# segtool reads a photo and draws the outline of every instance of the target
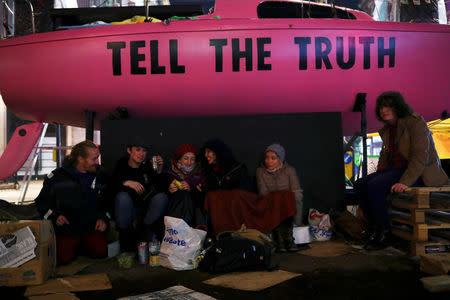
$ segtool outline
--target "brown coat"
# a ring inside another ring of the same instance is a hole
[[[270,192],[275,191],[289,190],[294,192],[296,202],[297,212],[296,216],[294,221],[296,225],[301,226],[302,224],[302,207],[303,209],[302,200],[303,196],[298,177],[295,168],[291,166],[286,163],[284,163],[281,169],[273,173],[268,172],[264,167],[258,167],[256,171],[256,176],[258,192],[261,196],[264,196]]]
[[[426,186],[437,186],[450,185],[449,178],[442,168],[435,146],[432,134],[423,118],[419,115],[414,113],[413,115],[399,119],[397,125],[397,137],[395,143],[400,154],[409,162],[406,170],[399,182],[410,187],[420,176]],[[389,163],[389,131],[385,126],[379,131],[383,144],[378,164],[378,168],[385,169],[390,168]]]

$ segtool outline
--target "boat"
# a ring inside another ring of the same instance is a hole
[[[8,109],[21,118],[28,120],[85,127],[86,111],[95,112],[95,126],[119,107],[126,108],[132,117],[137,118],[296,113],[303,112],[352,112],[358,94],[365,94],[368,132],[373,131],[380,126],[373,113],[377,96],[386,91],[399,90],[415,110],[427,120],[434,120],[446,115],[450,105],[450,86],[447,79],[450,66],[450,26],[437,24],[378,22],[363,12],[327,4],[290,0],[216,0],[214,8],[206,15],[178,20],[166,20],[162,22],[93,27],[34,34],[0,41],[0,93]]]
[[[194,19],[150,23],[95,27],[34,34],[0,41],[0,92],[8,109],[23,119],[79,126],[85,125],[85,110],[95,111],[97,123],[118,107],[126,107],[131,116],[138,118],[153,117],[285,113],[333,111],[348,112],[352,110],[357,93],[366,93],[369,132],[380,126],[372,114],[376,97],[384,91],[395,90],[401,91],[413,108],[427,120],[438,119],[449,106],[450,87],[447,74],[450,67],[450,27],[446,25],[378,22],[363,12],[329,5],[301,1],[217,0],[211,13]]]

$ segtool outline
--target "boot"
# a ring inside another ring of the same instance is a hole
[[[273,229],[272,233],[273,239],[275,246],[275,251],[279,253],[286,253],[286,249],[284,245],[283,241],[281,237],[281,224],[274,229]]]
[[[156,232],[155,231],[154,224],[150,225],[142,224],[144,225],[140,226],[138,233],[138,238],[140,242],[148,242],[153,240],[153,236]]]
[[[377,229],[374,234],[372,234],[364,246],[364,249],[370,251],[375,250],[379,250],[383,249],[387,247],[391,244],[391,238],[389,230],[383,230]]]
[[[119,240],[120,248],[121,252],[135,252],[137,248],[137,240],[136,231],[132,228],[128,228],[126,229],[118,229],[119,235]]]
[[[281,237],[287,251],[290,252],[294,252],[298,251],[298,249],[294,242],[293,233],[293,222],[292,218],[289,218],[284,221],[283,221],[281,229]]]

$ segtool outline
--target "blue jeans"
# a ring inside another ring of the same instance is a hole
[[[129,193],[125,192],[120,192],[116,195],[115,200],[116,224],[118,229],[124,229],[131,228],[133,223],[137,216],[137,212],[135,206],[134,208],[133,200]],[[148,205],[147,210],[144,215],[144,219],[143,220],[146,225],[150,225],[166,214],[169,202],[168,197],[165,193],[158,193],[150,199]]]
[[[354,187],[355,192],[360,200],[360,206],[365,216],[371,225],[375,226],[376,228],[385,230],[390,228],[390,221],[388,213],[389,204],[388,199],[391,187],[398,182],[407,168],[402,168],[398,169],[394,168],[383,171],[373,173],[356,181]],[[421,178],[419,178],[413,186],[423,185]]]

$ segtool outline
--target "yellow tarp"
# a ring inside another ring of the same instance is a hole
[[[433,137],[439,157],[442,159],[450,159],[450,118],[449,118],[445,120],[437,120],[429,122],[428,121],[428,125],[433,134]],[[378,133],[372,133],[367,135],[369,137],[378,136]]]
[[[144,23],[145,21],[145,16],[133,16],[135,17],[118,22],[113,22],[110,24],[114,25],[129,24]],[[162,21],[156,18],[150,17],[149,16],[149,21],[152,23],[160,22]]]

